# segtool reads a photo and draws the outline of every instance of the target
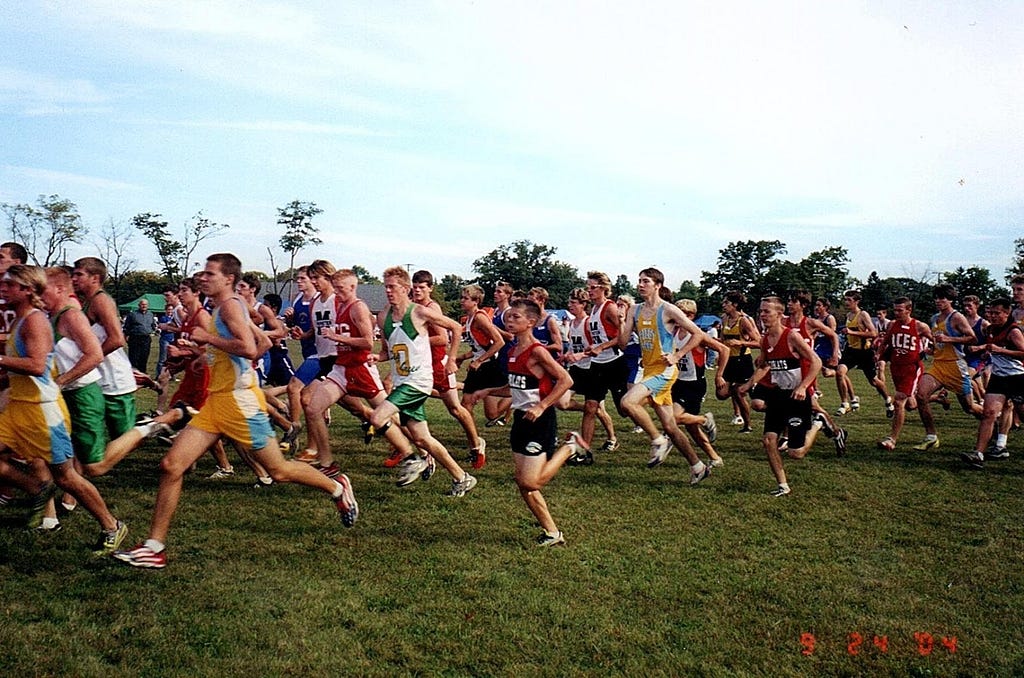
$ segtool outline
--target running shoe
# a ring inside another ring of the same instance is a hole
[[[165,568],[167,563],[166,550],[156,552],[142,544],[129,551],[114,551],[112,555],[116,559],[129,565],[137,568],[160,569]]]
[[[784,452],[788,450],[788,436],[781,436],[778,440],[778,444],[777,448],[779,452]]]
[[[536,540],[536,545],[539,547],[547,547],[559,545],[564,545],[565,541],[563,533],[561,531],[551,534],[545,531],[541,533]]]
[[[915,445],[913,449],[919,451],[925,451],[937,448],[939,447],[940,443],[939,439],[935,436],[926,436],[922,443]]]
[[[850,406],[852,411],[858,411],[860,408],[860,401],[859,396],[853,396],[851,399]]]
[[[48,502],[55,494],[57,490],[57,486],[51,481],[47,481],[38,494],[30,499],[30,511],[27,526],[30,530],[41,526],[44,515]]]
[[[421,473],[420,477],[423,482],[426,482],[430,480],[436,471],[436,463],[433,457],[428,454],[426,458],[427,465]]]
[[[307,448],[300,453],[294,456],[292,460],[310,464],[317,462],[318,458],[318,451]]]
[[[340,467],[334,462],[326,466],[320,465],[315,465],[314,467],[329,478],[336,479],[340,473]]]
[[[718,429],[713,413],[709,411],[705,413],[705,422],[701,426],[708,438],[710,443],[715,443],[717,439]]]
[[[999,447],[994,444],[988,448],[984,454],[986,459],[995,460],[1004,460],[1009,459],[1010,455],[1008,451],[1005,447]]]
[[[961,460],[972,468],[979,469],[984,469],[984,457],[983,453],[976,451],[972,451],[970,452],[961,452],[959,455]]]
[[[477,485],[477,479],[468,473],[465,473],[464,478],[460,481],[455,481],[453,480],[451,489],[448,494],[449,496],[456,497],[463,497]]]
[[[198,415],[198,410],[190,407],[183,402],[179,401],[174,404],[173,409],[178,409],[181,413],[182,416],[176,421],[169,425],[171,430],[176,432],[181,430],[186,427],[194,415]]]
[[[479,437],[477,439],[477,447],[470,450],[469,455],[469,460],[473,468],[476,470],[483,468],[486,463],[486,442],[483,438]]]
[[[505,427],[506,423],[504,416],[492,419],[488,419],[485,425],[487,427]]]
[[[720,458],[711,459],[706,463],[715,468],[719,468],[724,466],[724,459],[719,457]]]
[[[115,529],[107,531],[102,531],[93,550],[93,554],[98,557],[114,553],[120,546],[126,537],[128,532],[128,527],[123,521],[117,520]]]
[[[46,526],[45,521],[31,531],[37,534],[51,534],[62,530],[63,526],[59,521],[50,526]]]
[[[846,402],[842,402],[835,412],[835,416],[843,416],[847,414],[852,411],[851,403]]]
[[[231,467],[225,468],[218,466],[215,472],[208,476],[208,479],[215,480],[219,480],[234,477],[235,475],[234,469]]]
[[[744,421],[742,416],[737,415],[733,419],[731,423],[734,425],[740,425],[740,426],[744,425]]]
[[[635,434],[643,434],[644,432],[643,428],[639,426],[635,426],[632,432]]]
[[[359,514],[359,508],[353,491],[351,482],[347,475],[342,474],[337,477],[337,481],[342,487],[342,493],[339,497],[335,498],[335,504],[340,516],[342,524],[346,527],[352,527],[357,521]]]
[[[393,468],[402,463],[405,458],[404,453],[395,448],[389,456],[383,462],[384,467],[389,468]]]
[[[615,451],[619,449],[619,443],[616,438],[610,438],[602,445],[601,450],[610,452]]]
[[[778,487],[770,492],[770,495],[774,497],[780,497],[788,495],[791,493],[791,487],[779,485]]]
[[[749,426],[745,426],[739,430],[738,433],[742,434],[751,433],[753,429]]]
[[[828,438],[833,438],[836,436],[837,432],[830,424],[824,413],[815,411],[812,415],[812,422],[819,422],[822,430]]]
[[[895,449],[896,445],[896,441],[890,436],[887,436],[877,443],[877,446],[881,449],[890,451]]]
[[[414,482],[419,479],[427,467],[428,463],[426,458],[415,455],[411,455],[399,465],[398,479],[396,483],[397,487],[404,487]]]
[[[672,444],[668,437],[663,434],[651,442],[651,456],[647,464],[647,468],[653,468],[661,464],[669,454]]]
[[[361,423],[361,428],[363,432],[363,436],[364,444],[370,444],[372,441],[376,433],[375,429],[369,421],[365,421]]]
[[[703,470],[695,472],[691,470],[690,481],[690,485],[696,485],[711,475],[712,469],[712,465],[708,464],[704,464]]]
[[[833,441],[836,449],[837,456],[843,456],[846,454],[848,434],[845,428],[839,428]]]
[[[288,431],[286,431],[282,437],[280,445],[281,445],[282,449],[287,445],[289,449],[293,448],[302,430],[303,426],[301,422],[292,422],[289,427]]]
[[[895,406],[892,398],[890,397],[885,400],[885,409],[886,417],[890,419],[894,417],[895,413]]]
[[[272,487],[274,483],[273,479],[269,477],[263,478],[257,477],[257,482],[253,486],[254,489],[266,489]]]

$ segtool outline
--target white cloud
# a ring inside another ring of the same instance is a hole
[[[44,190],[60,192],[64,191],[67,185],[119,191],[132,191],[143,190],[143,186],[104,178],[36,168],[8,165],[3,166],[4,171],[33,180],[52,187]]]

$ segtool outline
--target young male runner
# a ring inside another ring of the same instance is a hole
[[[761,398],[765,401],[765,418],[763,442],[770,468],[778,484],[771,494],[777,498],[791,493],[779,450],[779,439],[787,430],[792,445],[797,448],[803,447],[806,434],[811,425],[811,410],[808,389],[820,371],[821,361],[799,333],[783,325],[783,305],[781,299],[773,296],[762,299],[758,313],[764,329],[754,375],[739,389],[746,393],[757,383]],[[764,382],[765,377],[769,377],[768,384]]]
[[[568,458],[586,447],[578,433],[570,433],[564,444],[556,448],[557,430],[557,415],[553,406],[568,389],[572,378],[533,335],[534,328],[541,318],[541,307],[531,300],[519,300],[513,303],[505,318],[506,326],[517,341],[510,351],[508,382],[512,396],[514,417],[510,434],[510,441],[515,467],[515,480],[524,501],[544,531],[537,539],[537,545],[544,547],[565,544],[565,539],[551,515],[541,491],[553,478]]]
[[[455,371],[448,368],[447,349],[451,341],[448,331],[436,326],[430,326],[430,338],[434,387],[450,415],[460,424],[466,435],[471,464],[474,469],[481,469],[486,463],[486,441],[479,436],[472,413],[460,403]],[[440,312],[440,305],[431,296],[434,284],[433,276],[429,271],[419,270],[412,275],[412,301]]]
[[[844,301],[847,311],[845,323],[840,329],[840,333],[846,337],[846,345],[836,372],[836,381],[841,403],[835,412],[835,416],[842,416],[850,412],[859,410],[860,400],[855,394],[848,372],[852,369],[860,369],[882,398],[888,417],[892,414],[893,402],[887,391],[885,383],[878,377],[872,341],[877,337],[877,331],[868,312],[860,308],[861,294],[855,290],[849,290],[844,295]]]
[[[891,434],[878,443],[879,447],[886,450],[894,450],[905,420],[906,409],[916,407],[915,397],[923,370],[923,358],[925,341],[931,341],[932,333],[928,325],[912,317],[912,301],[906,297],[900,297],[894,300],[894,318],[889,324],[878,346],[877,353],[878,360],[888,362],[895,389]]]
[[[396,266],[384,270],[385,293],[390,307],[378,314],[378,325],[382,332],[381,360],[390,360],[393,390],[372,413],[371,424],[379,435],[393,428],[392,421],[396,413],[412,437],[415,446],[431,455],[453,478],[449,496],[462,497],[476,486],[478,479],[461,469],[444,446],[430,434],[424,406],[433,389],[433,374],[429,330],[431,325],[450,331],[452,337],[448,352],[449,365],[454,365],[459,345],[459,334],[463,328],[457,322],[428,307],[413,303],[410,297],[412,282],[406,269]],[[418,474],[427,469],[427,460],[414,457],[404,462],[404,474]]]
[[[205,405],[178,436],[161,462],[161,473],[155,508],[148,539],[132,550],[115,552],[114,557],[134,567],[163,568],[167,563],[165,545],[172,519],[180,498],[184,472],[223,434],[253,456],[270,474],[275,482],[294,482],[321,490],[331,495],[344,525],[349,528],[357,521],[359,510],[348,476],[340,475],[334,481],[307,464],[286,460],[282,457],[267,414],[264,397],[258,386],[252,362],[269,347],[270,341],[251,321],[245,303],[233,292],[241,275],[241,263],[233,254],[221,253],[208,257],[202,276],[202,288],[215,308],[208,328],[197,327],[192,334],[192,340],[207,345],[211,364],[210,394]]]
[[[728,291],[722,303],[722,343],[728,346],[730,350],[729,366],[724,375],[729,387],[729,392],[736,415],[732,423],[741,426],[740,434],[750,432],[750,403],[746,396],[739,393],[739,386],[746,382],[754,371],[753,360],[750,349],[759,346],[760,334],[754,322],[743,310],[746,299],[745,295],[738,291]]]
[[[677,308],[661,299],[660,291],[664,283],[664,275],[657,268],[646,268],[640,271],[637,289],[644,303],[632,308],[626,315],[624,328],[619,340],[619,348],[624,348],[635,327],[641,350],[642,380],[631,387],[622,399],[622,408],[629,416],[651,438],[651,457],[647,465],[651,468],[662,464],[674,443],[690,464],[690,484],[697,484],[711,474],[711,467],[701,461],[676,423],[672,403],[671,391],[678,374],[677,364],[681,357],[700,342],[700,329]],[[687,345],[678,350],[673,348],[673,335],[677,327],[682,327],[692,335]],[[659,431],[644,408],[648,398],[665,432]]]

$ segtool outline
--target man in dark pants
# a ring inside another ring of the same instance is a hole
[[[149,309],[148,301],[144,298],[139,301],[137,310],[130,311],[125,318],[123,329],[127,340],[129,360],[133,368],[143,373],[147,372],[147,367],[151,346],[151,338],[156,329],[156,317]]]

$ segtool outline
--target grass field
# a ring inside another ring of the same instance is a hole
[[[924,454],[910,449],[922,432],[914,414],[897,451],[884,453],[873,444],[889,431],[882,407],[858,374],[854,377],[865,406],[840,421],[851,431],[850,454],[840,460],[824,438],[806,460],[786,462],[794,494],[777,500],[758,434],[738,435],[724,403],[707,402],[723,424],[718,446],[727,464],[699,487],[688,486],[688,467],[675,451],[661,468],[647,470],[648,442],[620,425],[621,451],[599,454],[594,467],[564,469],[545,494],[569,542],[565,548],[536,549],[534,525],[513,484],[506,429],[483,429],[490,457],[477,489],[463,499],[447,498],[445,476],[399,490],[381,463],[386,451],[380,441],[365,447],[352,417],[335,409],[332,441],[354,485],[363,513],[354,529],[343,529],[329,500],[314,492],[286,485],[257,491],[248,472],[228,481],[205,480],[214,465],[208,456],[188,479],[172,531],[166,571],[138,571],[88,553],[98,527],[78,510],[59,533],[38,536],[22,532],[23,510],[0,511],[3,665],[9,675],[456,675],[1024,675],[1024,529],[1024,451],[1016,434],[1008,462],[991,462],[983,472],[962,469],[955,454],[972,442],[976,424],[960,411],[938,412],[941,448]],[[160,446],[145,447],[97,484],[118,515],[130,523],[132,542],[144,538],[152,510]],[[464,446],[461,431],[436,402],[430,405],[432,429],[452,450]],[[578,426],[578,414],[561,414],[562,431]],[[824,404],[835,409],[835,389],[828,384]]]

